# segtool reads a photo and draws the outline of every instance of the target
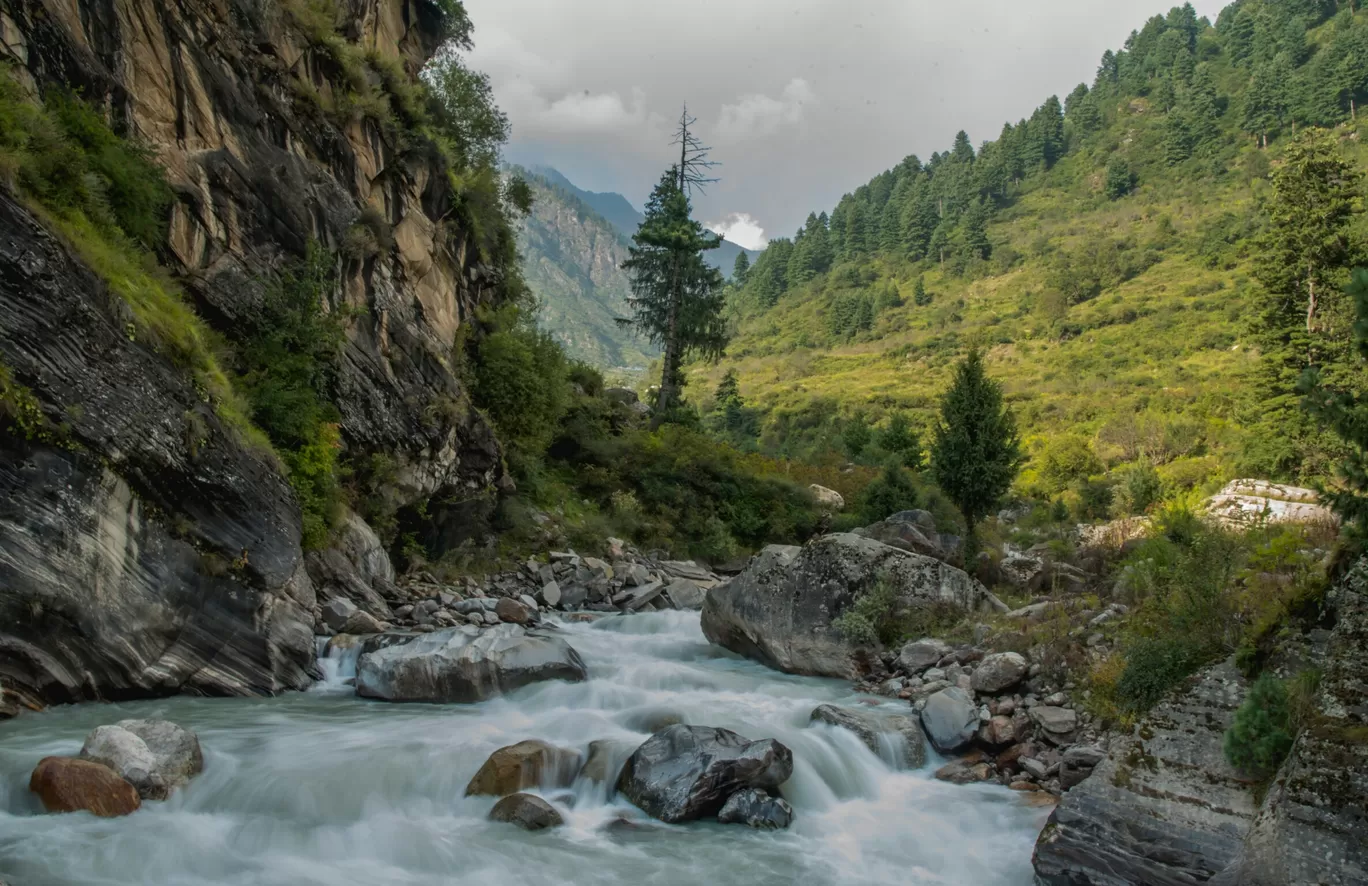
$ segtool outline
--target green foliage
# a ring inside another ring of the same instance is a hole
[[[1288,692],[1283,682],[1267,672],[1258,678],[1251,686],[1245,700],[1235,714],[1234,720],[1224,737],[1223,748],[1226,759],[1233,766],[1260,779],[1271,778],[1293,746],[1293,726]]]
[[[1162,479],[1152,465],[1140,464],[1126,470],[1121,474],[1121,481],[1117,487],[1116,503],[1120,512],[1125,515],[1139,515],[1147,513],[1153,506],[1159,503],[1164,493]]]
[[[496,166],[500,148],[509,136],[510,126],[507,117],[494,102],[492,88],[487,75],[470,69],[453,46],[441,51],[425,71],[424,76],[434,98],[436,126],[454,155],[457,168],[478,168]]]
[[[1116,156],[1107,165],[1104,189],[1107,196],[1113,200],[1119,199],[1131,193],[1136,186],[1135,175],[1129,164],[1123,157]]]
[[[1299,382],[1298,390],[1310,415],[1324,427],[1329,428],[1344,444],[1346,451],[1336,470],[1336,484],[1322,492],[1344,522],[1346,533],[1352,544],[1361,549],[1368,545],[1368,394],[1327,383],[1319,367],[1308,367]],[[1357,368],[1362,372],[1362,359],[1368,358],[1368,271],[1356,269],[1346,292],[1353,303],[1356,317],[1353,332],[1359,359]]]
[[[562,351],[549,334],[536,328],[516,307],[510,306],[487,318],[488,332],[473,344],[472,389],[475,403],[488,413],[505,444],[529,455],[539,455],[550,442],[569,403],[569,364]]]
[[[841,434],[841,439],[847,454],[851,459],[858,459],[869,445],[873,436],[872,432],[865,418],[857,414],[846,421]]]
[[[856,510],[862,523],[866,525],[881,521],[898,512],[918,508],[921,504],[921,498],[906,469],[895,463],[889,463],[884,469],[880,476],[863,489],[856,503]]]
[[[832,622],[832,626],[847,643],[856,646],[874,646],[882,642],[892,643],[901,637],[895,617],[895,611],[898,601],[895,587],[885,579],[879,579],[838,616]]]
[[[877,434],[876,443],[880,449],[898,458],[904,467],[918,471],[922,466],[923,457],[920,437],[912,427],[908,417],[903,412],[896,412],[888,420],[886,424]]]
[[[1208,661],[1187,641],[1159,638],[1143,638],[1127,650],[1125,669],[1117,685],[1117,694],[1125,708],[1132,713],[1142,713],[1158,702],[1173,688]]]
[[[1022,457],[1014,418],[1003,402],[1000,386],[986,375],[979,351],[973,349],[957,369],[954,382],[941,401],[941,414],[931,452],[931,469],[936,482],[958,506],[968,525],[971,535],[976,522],[993,507],[1007,491],[1020,468]]]
[[[331,401],[335,367],[344,339],[343,315],[324,310],[335,283],[333,257],[312,243],[303,261],[287,268],[265,287],[260,311],[236,326],[238,380],[250,406],[252,421],[267,434],[284,463],[301,507],[305,548],[322,547],[341,510],[339,414]]]
[[[1058,493],[1076,483],[1101,472],[1103,467],[1095,452],[1090,440],[1078,434],[1069,434],[1052,438],[1047,442],[1039,459],[1039,472],[1045,484],[1046,494]]]

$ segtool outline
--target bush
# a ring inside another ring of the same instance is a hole
[[[1238,769],[1261,779],[1270,778],[1285,759],[1293,744],[1293,727],[1288,692],[1284,684],[1274,676],[1266,673],[1253,683],[1244,702],[1237,711],[1231,727],[1226,733],[1223,746],[1226,759]]]
[[[569,365],[559,345],[546,333],[539,330],[514,308],[507,308],[486,318],[491,331],[477,342],[472,365],[475,403],[486,411],[505,444],[531,454],[544,452],[569,404]]]
[[[884,579],[879,579],[875,584],[859,597],[840,615],[832,621],[832,625],[846,642],[858,646],[873,646],[880,642],[892,642],[900,638],[894,618],[897,596],[893,586]]]
[[[858,498],[856,510],[864,525],[875,523],[886,519],[892,514],[919,507],[920,496],[908,472],[896,462],[890,462],[877,479],[864,488]]]
[[[1127,651],[1125,668],[1116,686],[1116,694],[1124,709],[1133,713],[1144,712],[1161,700],[1166,693],[1208,661],[1200,648],[1181,639],[1166,639],[1146,638],[1131,646]]]
[[[1122,515],[1140,515],[1145,513],[1162,499],[1163,485],[1158,473],[1153,466],[1145,464],[1133,467],[1123,473],[1116,490],[1116,510]]]

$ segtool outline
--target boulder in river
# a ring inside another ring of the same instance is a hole
[[[915,715],[894,714],[873,709],[867,711],[825,704],[817,707],[811,713],[809,722],[822,722],[845,729],[855,734],[874,754],[882,756],[886,736],[892,739],[896,745],[901,745],[904,765],[910,769],[920,768],[925,762],[925,738]]]
[[[477,795],[505,796],[532,787],[543,786],[564,786],[571,783],[579,766],[580,755],[575,751],[556,747],[538,740],[526,740],[516,744],[501,748],[492,753],[468,784],[465,792],[466,796]]]
[[[967,692],[959,687],[948,687],[933,694],[927,699],[921,714],[922,725],[933,746],[942,753],[952,752],[968,744],[974,737],[979,727],[978,709]]]
[[[134,786],[142,799],[163,800],[176,788],[186,783],[203,770],[203,758],[199,741],[194,733],[168,721],[130,719],[98,727],[88,735],[81,750],[80,758],[104,764]]]
[[[654,735],[640,746],[627,761],[618,779],[617,788],[627,799],[654,817],[669,823],[678,823],[716,815],[731,795],[748,787],[774,792],[791,776],[793,767],[792,752],[784,745],[772,739],[752,741],[726,729],[679,724],[668,727]]]
[[[492,809],[489,815],[490,820],[513,824],[525,830],[532,831],[540,830],[564,824],[563,817],[544,799],[530,794],[516,793],[502,798]]]
[[[757,556],[741,575],[708,591],[701,624],[709,641],[788,673],[851,678],[867,672],[869,656],[841,635],[832,622],[878,583],[887,583],[895,593],[894,611],[945,605],[971,610],[985,604],[986,590],[963,571],[935,559],[894,548],[874,540],[843,532],[822,537],[807,544],[795,558]]]
[[[746,788],[731,795],[718,813],[718,822],[724,824],[744,824],[755,829],[786,829],[791,823],[795,814],[792,807],[786,800],[754,788]]]
[[[86,811],[101,817],[116,817],[130,814],[141,807],[141,799],[137,789],[113,770],[101,763],[74,758],[52,756],[41,759],[31,775],[29,787],[39,798],[48,812],[69,812]]]
[[[393,701],[424,702],[476,702],[543,680],[583,681],[588,671],[578,653],[561,638],[525,630],[519,625],[503,624],[484,630],[469,625],[437,631],[362,655],[358,661],[356,685],[358,696]]]

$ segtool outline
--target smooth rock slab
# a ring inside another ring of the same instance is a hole
[[[957,750],[970,742],[978,731],[980,721],[978,710],[968,693],[959,687],[950,687],[939,691],[929,697],[921,713],[922,726],[933,745],[939,752],[948,753]]]
[[[128,719],[117,723],[98,727],[87,736],[80,753],[80,758],[106,765],[135,787],[142,799],[164,800],[176,788],[186,783],[203,770],[203,755],[198,739],[194,733],[168,721]]]
[[[627,761],[618,779],[617,788],[629,800],[652,816],[668,823],[678,823],[716,815],[731,795],[748,787],[774,792],[792,775],[792,751],[772,738],[753,742],[727,729],[682,725],[669,726],[654,735],[640,746]]]
[[[102,817],[117,817],[130,814],[141,807],[141,799],[136,788],[107,766],[90,760],[50,756],[41,760],[31,775],[29,789],[39,797],[47,811],[60,813],[83,811]]]
[[[824,704],[811,711],[810,722],[822,722],[851,731],[877,756],[884,757],[884,736],[898,736],[903,748],[903,761],[908,769],[920,768],[925,762],[925,738],[916,716],[860,710]]]
[[[469,625],[437,631],[360,656],[356,684],[358,696],[393,701],[422,702],[476,702],[544,680],[584,681],[587,677],[587,668],[578,653],[561,638],[530,632],[518,625],[501,624],[484,631]]]
[[[749,788],[737,792],[727,799],[718,815],[718,822],[724,824],[744,824],[755,829],[785,829],[792,823],[794,812],[790,804],[785,800],[756,789]]]

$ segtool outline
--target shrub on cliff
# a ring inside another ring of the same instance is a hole
[[[1262,779],[1272,777],[1293,745],[1293,726],[1288,692],[1283,682],[1266,672],[1251,687],[1245,700],[1236,713],[1233,724],[1224,737],[1224,751],[1226,759],[1238,769]]]

